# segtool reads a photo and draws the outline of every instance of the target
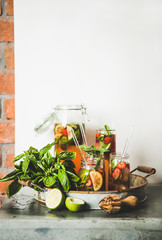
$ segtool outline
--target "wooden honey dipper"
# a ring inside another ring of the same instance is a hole
[[[138,202],[138,198],[134,196],[130,196],[124,199],[120,199],[117,195],[109,195],[107,196],[100,201],[98,205],[100,208],[106,212],[111,213],[116,213],[120,211],[122,207],[130,207],[132,208],[137,206]]]

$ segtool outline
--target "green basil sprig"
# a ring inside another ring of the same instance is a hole
[[[58,188],[65,191],[69,191],[71,189],[76,189],[79,178],[76,174],[74,169],[76,165],[71,161],[76,157],[76,153],[68,151],[66,151],[59,153],[55,152],[54,158],[49,151],[56,142],[52,143],[47,145],[38,151],[36,148],[30,147],[28,151],[25,151],[21,154],[14,158],[13,162],[20,160],[19,164],[15,164],[15,170],[4,177],[0,179],[1,182],[9,181],[12,180],[12,183],[7,187],[7,192],[8,198],[15,194],[21,189],[22,185],[17,180],[32,180],[36,184],[41,187],[45,187]]]
[[[107,152],[110,151],[104,148],[100,148],[96,149],[96,147],[92,145],[91,146],[81,145],[79,146],[86,152],[94,157],[99,157],[101,153]]]

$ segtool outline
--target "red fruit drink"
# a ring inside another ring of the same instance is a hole
[[[104,162],[105,180],[105,190],[108,191],[109,189],[109,159],[110,153],[115,153],[116,151],[116,139],[115,130],[110,130],[106,131],[106,129],[99,129],[101,130],[97,130],[96,135],[96,148],[105,148],[109,150],[109,151],[103,154],[104,156]]]
[[[122,191],[129,189],[130,185],[130,171],[129,156],[127,155],[122,156],[122,154],[112,154],[114,153],[110,154],[109,167],[109,190],[113,190]]]

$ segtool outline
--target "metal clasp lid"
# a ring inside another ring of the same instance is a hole
[[[54,119],[55,115],[55,114],[54,110],[52,113],[50,113],[47,115],[35,126],[34,131],[38,132],[43,125],[49,121],[53,119]]]

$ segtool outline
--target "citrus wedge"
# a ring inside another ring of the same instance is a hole
[[[60,209],[64,206],[65,200],[65,198],[63,194],[60,190],[55,188],[55,189],[52,190],[47,193],[46,198],[46,206],[50,209],[57,210],[55,209]]]
[[[55,128],[55,134],[62,134],[62,130],[65,129],[61,124],[58,124]]]
[[[97,171],[90,171],[90,178],[91,178],[94,191],[99,191],[101,188],[103,184],[103,177],[101,173]]]
[[[72,127],[68,126],[67,127],[68,140],[71,140],[73,138],[72,131]]]
[[[65,205],[69,210],[73,212],[77,212],[81,210],[85,203],[84,201],[78,198],[68,197],[67,197],[65,201]]]

